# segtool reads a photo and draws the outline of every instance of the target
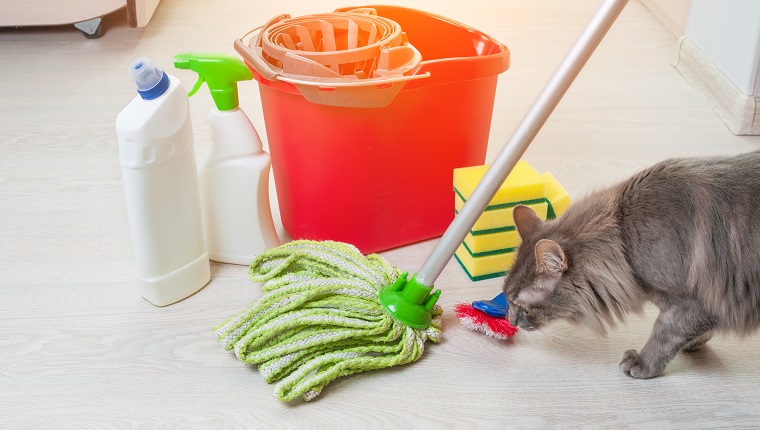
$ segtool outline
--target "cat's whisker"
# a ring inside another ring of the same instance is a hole
[[[552,340],[559,340],[564,344],[568,346],[572,347],[576,349],[584,349],[576,342],[572,342],[566,337],[562,335],[557,331],[546,327],[542,327],[537,330]]]

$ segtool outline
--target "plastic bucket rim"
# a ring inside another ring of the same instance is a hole
[[[485,33],[468,25],[444,16],[418,9],[394,5],[368,5],[363,7],[351,6],[335,9],[340,13],[351,13],[350,11],[360,9],[371,9],[375,10],[388,8],[421,15],[439,20],[453,26],[458,27],[485,39],[497,48],[497,52],[484,55],[460,56],[422,60],[413,73],[430,73],[427,67],[440,63],[456,63],[460,62],[473,63],[493,63],[494,67],[480,68],[477,70],[485,72],[475,76],[471,76],[467,79],[431,83],[424,79],[414,83],[411,87],[407,84],[401,91],[421,88],[431,85],[436,85],[459,82],[464,80],[485,79],[498,75],[509,69],[511,53],[507,46]],[[245,64],[252,72],[254,77],[260,85],[264,85],[291,94],[303,96],[294,84],[276,79],[276,75],[271,77],[264,73],[260,73],[248,58],[256,55],[252,45],[257,38],[258,34],[253,34],[258,30],[262,30],[262,25],[251,30],[235,41],[234,48],[244,59]],[[279,17],[290,17],[290,15],[284,14]]]

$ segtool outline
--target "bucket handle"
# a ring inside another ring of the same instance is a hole
[[[261,76],[270,81],[274,81],[278,75],[261,56],[255,55],[250,47],[243,42],[242,38],[234,40],[234,48]],[[256,31],[255,29],[250,32]]]

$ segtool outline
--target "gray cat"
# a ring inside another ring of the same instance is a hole
[[[649,339],[639,354],[635,349],[626,351],[620,364],[622,371],[633,378],[649,378],[660,375],[678,352],[699,350],[717,331],[747,336],[760,327],[760,151],[730,157],[677,159],[662,162],[617,185],[594,193],[570,207],[559,219],[545,223],[527,206],[516,206],[513,211],[516,227],[523,241],[518,249],[515,262],[504,282],[504,289],[509,305],[509,321],[521,329],[534,330],[552,320],[565,319],[601,333],[630,313],[640,313],[648,300],[661,309]]]

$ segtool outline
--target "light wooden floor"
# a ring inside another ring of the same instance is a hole
[[[171,68],[172,54],[188,50],[232,52],[232,40],[280,13],[299,15],[330,11],[351,2],[163,0],[147,29],[129,29],[123,12],[105,18],[106,32],[100,40],[88,40],[72,28],[0,29],[0,268],[0,428],[144,427],[161,428],[448,428],[453,429],[579,427],[654,428],[757,427],[760,423],[760,344],[758,336],[743,340],[716,337],[702,354],[678,355],[661,378],[646,381],[630,380],[617,369],[623,350],[643,346],[655,315],[652,309],[601,339],[562,323],[543,333],[521,333],[510,342],[496,342],[462,328],[451,310],[457,302],[491,297],[499,291],[500,280],[471,283],[456,264],[451,262],[436,284],[443,291],[444,341],[429,348],[419,362],[404,367],[348,377],[331,384],[315,402],[279,403],[260,376],[218,345],[210,329],[260,296],[260,290],[246,279],[246,267],[212,264],[212,282],[195,296],[166,308],[156,308],[137,296],[114,129],[115,116],[134,96],[125,68],[136,56],[148,56],[181,78],[187,89],[194,83],[193,74]],[[760,137],[735,137],[672,67],[677,41],[639,2],[633,0],[525,156],[538,170],[551,170],[575,198],[666,157],[736,153],[760,148]],[[513,67],[500,78],[488,156],[492,160],[598,4],[596,0],[482,0],[458,1],[388,0],[447,16],[482,30],[511,47]],[[192,102],[198,161],[207,155],[209,131],[204,119],[212,103],[204,89]],[[382,253],[395,264],[413,272],[421,266],[435,240]],[[264,128],[256,86],[246,83],[241,90],[242,104],[263,136]]]

